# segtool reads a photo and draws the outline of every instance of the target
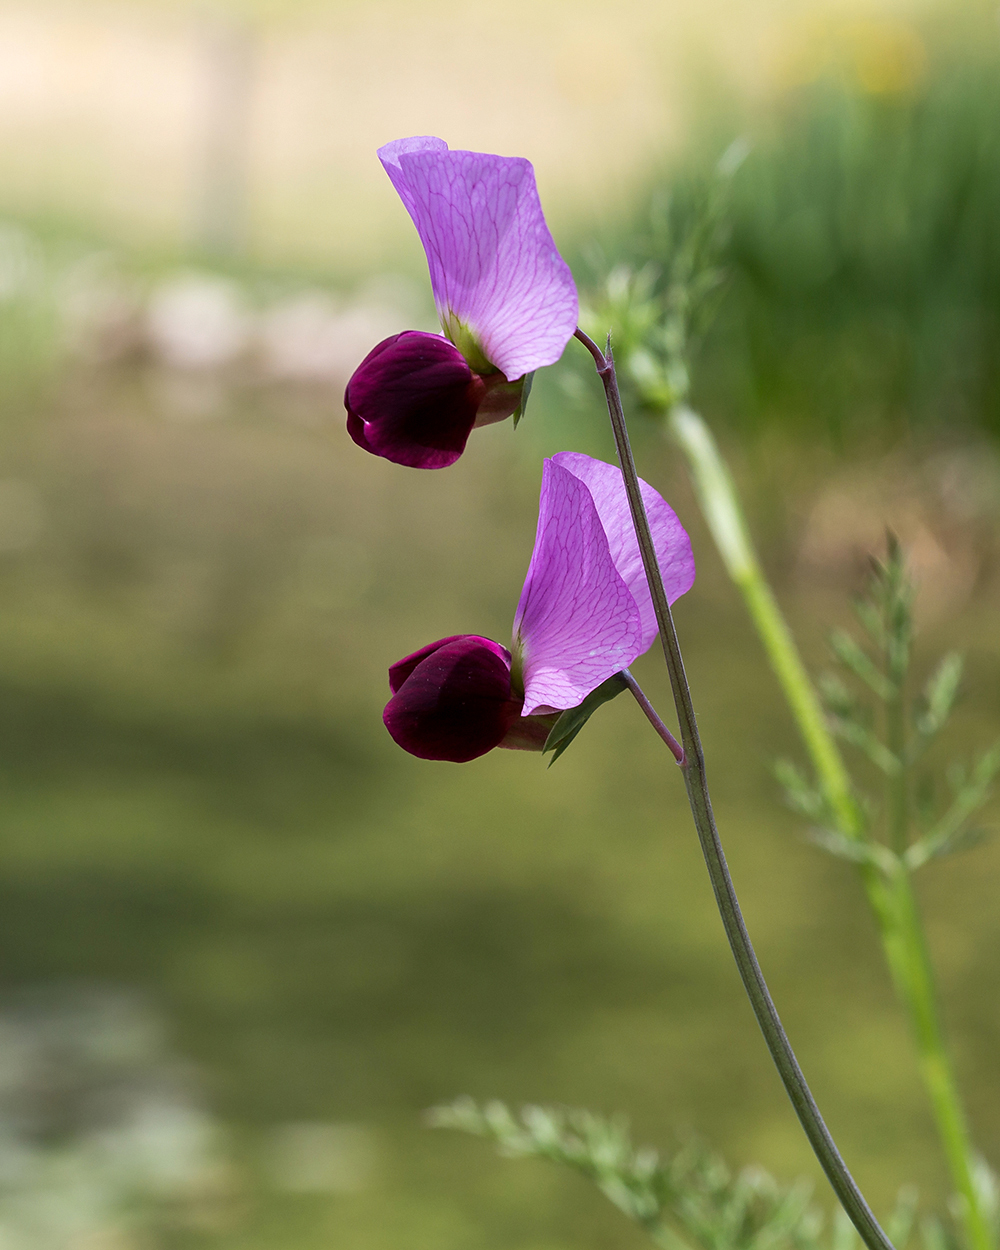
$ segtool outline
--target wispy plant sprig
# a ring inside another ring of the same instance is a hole
[[[492,1140],[504,1156],[541,1158],[573,1170],[593,1182],[616,1207],[648,1233],[655,1244],[669,1250],[853,1250],[860,1242],[847,1216],[838,1209],[831,1221],[812,1203],[812,1184],[804,1181],[783,1185],[758,1166],[734,1172],[719,1155],[699,1141],[688,1142],[670,1155],[633,1145],[627,1121],[619,1117],[605,1118],[585,1110],[528,1106],[515,1115],[503,1102],[493,1101],[480,1105],[468,1097],[427,1113],[432,1126],[459,1130]],[[886,1230],[898,1250],[904,1250],[914,1226],[916,1191],[909,1187],[902,1191]]]
[[[837,674],[828,674],[818,682],[832,732],[864,755],[885,777],[885,796],[878,801],[859,792],[860,810],[867,815],[860,838],[844,837],[820,789],[811,784],[798,769],[784,761],[777,770],[789,804],[814,824],[814,840],[830,853],[859,862],[870,862],[890,875],[901,866],[912,871],[939,857],[965,849],[982,839],[986,832],[972,822],[991,798],[993,781],[1000,770],[1000,741],[970,764],[956,760],[946,771],[951,797],[941,803],[937,779],[931,769],[917,767],[931,744],[947,725],[959,693],[964,660],[953,651],[942,657],[917,697],[907,698],[913,633],[913,588],[899,541],[889,534],[886,561],[873,560],[867,593],[854,604],[863,635],[860,641],[843,629],[832,631],[830,647],[854,690]]]
[[[610,329],[620,372],[632,385],[640,405],[655,412],[685,401],[690,389],[690,355],[713,319],[724,293],[726,273],[722,259],[729,233],[732,179],[750,151],[747,141],[739,138],[730,145],[708,175],[692,179],[681,186],[662,190],[652,198],[644,231],[638,242],[637,252],[648,260],[608,267],[595,257],[601,276],[598,287],[580,307],[580,326],[600,342]]]

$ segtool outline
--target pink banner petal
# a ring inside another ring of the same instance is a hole
[[[652,644],[658,632],[652,601],[647,584],[620,468],[579,453],[563,452],[553,457],[554,463],[572,474],[588,488],[607,536],[613,562],[639,607],[642,625],[641,645],[636,654],[644,653]],[[653,487],[640,479],[640,486],[668,600],[671,604],[690,589],[695,579],[695,564],[689,537],[674,512]]]
[[[564,710],[578,705],[599,684],[634,661],[643,648],[641,620],[637,604],[613,562],[608,540],[588,487],[568,469],[548,459],[544,463],[536,542],[514,622],[515,644],[521,651],[525,695],[524,716],[542,710]]]

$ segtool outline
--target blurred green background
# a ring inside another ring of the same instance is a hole
[[[734,181],[719,312],[694,357],[694,400],[724,441],[775,584],[815,668],[889,523],[902,537],[920,583],[918,676],[949,646],[968,653],[965,699],[942,755],[984,748],[1000,725],[1000,455],[1000,26],[994,6],[939,4],[616,4],[505,1],[494,6],[327,1],[199,7],[150,1],[0,6],[0,740],[0,951],[0,1239],[5,1247],[356,1247],[360,1250],[559,1250],[639,1246],[643,1239],[578,1180],[421,1126],[421,1110],[460,1093],[626,1112],[639,1140],[666,1146],[689,1132],[783,1177],[816,1173],[731,967],[676,771],[631,705],[609,704],[558,766],[503,751],[462,767],[416,761],[395,748],[380,725],[388,664],[431,639],[460,631],[506,639],[533,538],[541,455],[570,447],[612,459],[597,384],[574,350],[537,380],[527,421],[481,431],[448,473],[417,474],[364,455],[345,437],[340,396],[349,371],[382,336],[435,323],[419,244],[373,153],[379,142],[414,132],[533,159],[552,228],[584,290],[617,263],[669,265],[652,222],[667,198],[677,207],[737,136],[751,148]],[[759,954],[801,1060],[844,1153],[879,1211],[908,1180],[940,1208],[946,1183],[908,1041],[851,868],[821,856],[780,802],[771,762],[799,750],[770,673],[707,536],[676,454],[639,413],[633,429],[642,471],[673,503],[694,537],[700,577],[676,611],[708,754],[716,811]],[[927,871],[922,890],[951,1038],[979,1147],[1000,1163],[998,846],[994,841]],[[668,685],[653,652],[636,672],[664,710]]]

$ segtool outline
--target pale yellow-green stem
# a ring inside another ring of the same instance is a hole
[[[690,409],[677,405],[667,415],[667,428],[686,456],[698,500],[728,573],[740,590],[794,717],[840,834],[863,843],[867,838],[864,817],[854,797],[848,773],[794,639],[761,568],[730,473],[705,422]],[[932,968],[909,869],[899,859],[889,874],[871,862],[860,863],[861,878],[876,919],[893,983],[909,1015],[921,1071],[953,1183],[962,1203],[961,1216],[970,1250],[994,1250],[993,1234],[975,1178],[976,1159],[940,1023]]]

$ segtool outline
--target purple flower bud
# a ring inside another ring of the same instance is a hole
[[[439,468],[452,464],[462,453],[487,389],[452,343],[439,336],[418,331],[406,331],[382,341],[367,356],[349,381],[344,397],[350,435],[362,448],[397,463],[420,468]]]
[[[392,738],[409,753],[424,759],[467,762],[500,745],[514,721],[519,718],[523,701],[515,697],[511,685],[511,653],[493,641],[477,636],[452,636],[431,644],[393,665],[388,674],[393,695],[384,712],[383,720]]]

